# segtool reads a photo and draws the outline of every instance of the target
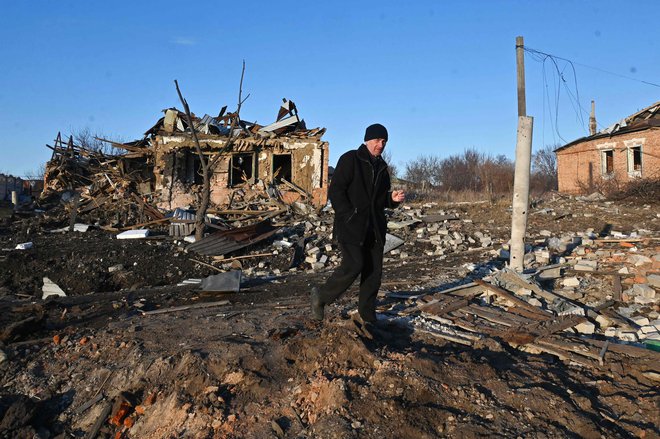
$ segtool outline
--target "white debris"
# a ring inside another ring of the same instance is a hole
[[[27,250],[33,248],[33,243],[31,242],[27,242],[25,243],[20,243],[16,245],[15,249],[18,250]]]
[[[65,293],[58,285],[53,282],[47,277],[43,277],[43,282],[44,284],[42,290],[43,291],[42,298],[44,300],[48,297],[53,295],[60,297],[66,297]]]
[[[134,230],[130,230],[120,233],[115,237],[118,239],[141,239],[146,238],[149,234],[149,230],[147,229],[138,229]]]

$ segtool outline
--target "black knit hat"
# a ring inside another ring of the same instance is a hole
[[[379,124],[373,124],[366,128],[364,139],[365,142],[369,140],[376,139],[381,139],[388,140],[388,134],[387,130],[383,125]]]

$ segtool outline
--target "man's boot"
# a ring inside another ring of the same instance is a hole
[[[317,287],[313,287],[311,290],[311,314],[313,319],[321,322],[324,318],[324,305],[321,300],[319,291]]]

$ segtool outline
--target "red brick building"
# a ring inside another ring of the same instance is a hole
[[[590,192],[608,183],[624,184],[638,178],[660,178],[660,101],[626,118],[606,129],[571,142],[555,150],[557,158],[558,186],[559,192],[572,193]]]

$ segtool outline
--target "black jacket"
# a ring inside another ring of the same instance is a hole
[[[335,212],[333,235],[340,243],[362,245],[369,231],[373,228],[382,245],[385,241],[386,223],[384,211],[385,206],[392,208],[398,205],[391,198],[391,185],[386,163],[381,158],[375,173],[368,150],[363,143],[357,150],[348,151],[340,157],[331,181],[328,194]]]

